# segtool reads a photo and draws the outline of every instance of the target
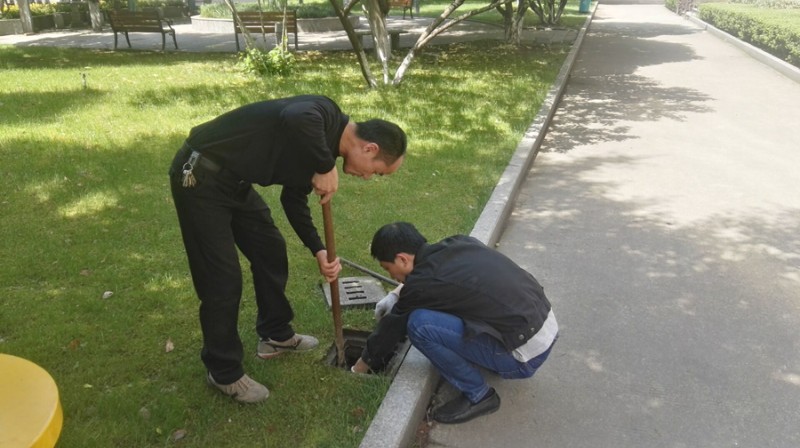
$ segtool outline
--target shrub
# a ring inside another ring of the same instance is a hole
[[[317,3],[313,4],[303,4],[291,8],[297,10],[297,18],[312,18],[335,17],[335,13],[332,6],[328,3]],[[201,17],[210,18],[231,18],[232,16],[229,7],[223,3],[215,3],[213,4],[202,5],[200,13]],[[258,3],[253,2],[251,3],[240,3],[235,5],[238,11],[258,11],[259,7]],[[264,11],[281,11],[263,7]]]
[[[800,8],[800,0],[730,0],[730,3],[746,4],[755,6],[760,8],[779,9],[795,9]]]
[[[166,6],[176,6],[181,7],[185,5],[185,2],[182,0],[137,0],[137,7],[144,8],[154,8]]]
[[[185,6],[184,0],[137,0],[137,8],[141,9],[146,8],[156,8],[166,6],[176,6],[181,7]],[[127,9],[128,5],[127,0],[100,0],[100,10],[106,11],[116,9]]]
[[[30,6],[31,16],[43,16],[52,14],[58,11],[55,4],[43,4],[31,3]],[[8,6],[2,17],[5,19],[16,19],[20,18],[19,10],[17,5]]]
[[[800,10],[794,9],[762,9],[745,5],[738,5],[712,4],[702,4],[699,8],[699,17],[706,22],[787,62],[800,67],[800,14]]]
[[[287,49],[285,45],[278,45],[267,53],[258,48],[249,48],[239,54],[239,64],[243,71],[260,76],[271,75],[285,76],[291,74],[295,66],[296,60],[293,54]]]

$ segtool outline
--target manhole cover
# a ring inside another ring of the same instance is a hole
[[[339,279],[339,293],[340,305],[342,308],[353,307],[361,307],[365,308],[372,307],[387,294],[382,285],[379,281],[370,277],[344,277]],[[326,283],[322,285],[328,307],[331,307],[330,285]]]

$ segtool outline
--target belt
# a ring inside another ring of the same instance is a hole
[[[223,170],[223,167],[218,164],[207,157],[200,154],[197,160],[198,166],[202,167],[207,170],[215,174]]]
[[[186,143],[180,151],[179,160],[184,160],[182,168],[183,172],[183,183],[185,187],[189,187],[194,186],[195,182],[192,171],[198,167],[213,174],[222,176],[231,181],[241,184],[245,183],[235,174],[199,152],[194,150]]]
[[[223,167],[207,157],[202,155],[202,153],[194,150],[186,143],[181,149],[178,159],[181,160],[181,163],[186,163],[193,155],[196,159],[191,163],[194,165],[200,166],[206,170],[210,171],[215,174],[222,170]]]

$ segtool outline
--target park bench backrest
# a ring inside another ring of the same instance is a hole
[[[112,28],[118,31],[145,32],[162,32],[164,23],[157,10],[134,11],[122,10],[109,10],[108,15]]]
[[[240,49],[237,35],[242,33],[242,26],[250,33],[256,33],[257,35],[271,33],[277,33],[280,25],[284,22],[284,13],[272,11],[248,11],[246,12],[238,12],[239,19],[241,20],[241,26],[234,20],[235,36],[237,53]],[[295,50],[297,50],[298,44],[298,33],[297,16],[295,10],[287,10],[285,16],[286,35],[294,35],[294,40]],[[279,40],[281,36],[276,36]]]
[[[275,12],[269,11],[267,12],[249,11],[247,12],[239,12],[238,14],[243,26],[251,33],[261,33],[263,28],[263,33],[274,33],[277,29],[277,24],[283,23],[284,15],[282,12]],[[286,10],[286,29],[287,33],[297,34],[297,22],[296,11],[292,10]],[[241,33],[240,27],[235,25],[235,29],[237,33]]]
[[[408,10],[411,17],[413,19],[412,0],[389,0],[389,4],[390,8],[398,8],[402,10],[403,14],[403,18],[405,18],[406,10]]]

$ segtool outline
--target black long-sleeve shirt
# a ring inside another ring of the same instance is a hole
[[[542,329],[551,311],[551,306],[541,286],[533,276],[504,255],[486,246],[477,239],[457,234],[438,243],[423,246],[415,256],[414,267],[404,283],[397,302],[392,311],[380,320],[375,330],[368,338],[362,357],[371,368],[378,369],[383,361],[406,335],[408,317],[414,309],[428,309],[452,314],[463,319],[467,338],[486,333],[500,341],[510,352],[526,343]]]
[[[304,95],[294,97],[258,102],[240,107],[192,129],[187,140],[187,144],[224,168],[236,174],[241,180],[263,186],[282,185],[281,202],[285,213],[296,234],[314,254],[325,247],[313,223],[308,204],[308,196],[312,190],[311,179],[315,173],[326,173],[335,167],[335,160],[339,155],[339,143],[349,119],[332,99],[322,96]]]

